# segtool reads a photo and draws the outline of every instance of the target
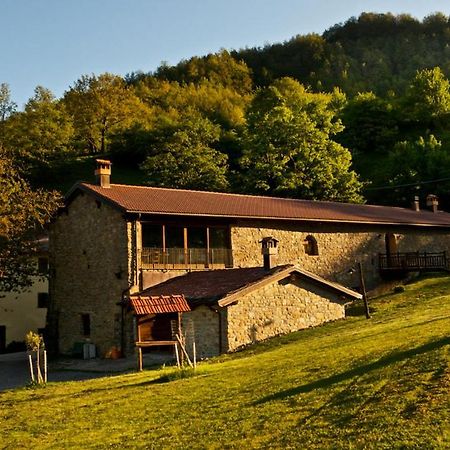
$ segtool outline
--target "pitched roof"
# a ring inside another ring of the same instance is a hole
[[[191,310],[183,295],[164,295],[154,296],[138,295],[130,297],[130,304],[137,315],[139,315],[179,312],[187,312]]]
[[[68,202],[79,190],[87,192],[125,212],[161,215],[203,216],[216,217],[241,218],[301,221],[317,221],[408,225],[450,227],[450,214],[444,212],[416,211],[404,208],[320,201],[304,200],[210,192],[112,184],[110,188],[104,188],[97,185],[85,183],[79,183],[73,187],[66,198]]]
[[[138,294],[139,296],[170,295],[175,293],[183,294],[191,306],[195,307],[201,304],[217,305],[224,307],[237,300],[241,296],[256,290],[266,284],[284,279],[294,273],[301,278],[349,298],[356,299],[362,298],[360,294],[341,285],[326,280],[316,275],[292,265],[282,265],[267,271],[261,267],[229,269],[190,272],[146,289]]]

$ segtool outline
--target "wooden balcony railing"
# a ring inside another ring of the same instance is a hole
[[[399,253],[385,254],[379,254],[379,265],[380,271],[402,271],[406,272],[411,271],[436,271],[449,270],[449,263],[445,251],[436,253],[420,252]]]
[[[215,268],[225,268],[232,267],[232,250],[224,248],[212,248],[208,249],[200,248],[192,248],[188,249],[176,248],[168,248],[164,249],[158,248],[143,248],[141,252],[141,267],[144,269],[175,269],[192,268],[196,269]]]

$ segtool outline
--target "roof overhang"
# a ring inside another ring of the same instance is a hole
[[[130,305],[136,315],[161,314],[170,313],[187,312],[192,311],[183,295],[175,294],[168,296],[144,296],[136,295],[130,296]]]
[[[123,206],[119,203],[93,190],[81,182],[77,182],[68,192],[65,197],[65,201],[66,205],[70,204],[79,193],[86,193],[128,215],[133,216],[165,217],[169,216],[178,217],[209,218],[220,219],[243,220],[262,220],[275,222],[316,223],[376,226],[389,226],[413,228],[440,229],[450,229],[450,224],[404,221],[363,220],[337,219],[298,217],[269,216],[259,215],[231,214],[227,215],[202,213],[159,211],[151,211],[128,209]]]
[[[268,284],[274,283],[282,280],[295,274],[300,278],[317,285],[326,290],[331,291],[349,300],[357,300],[362,299],[362,295],[359,293],[337,283],[329,281],[319,276],[296,266],[292,266],[275,273],[271,276],[266,277],[261,280],[237,290],[221,298],[217,303],[219,307],[226,307],[238,301],[238,299],[245,295],[257,290]]]

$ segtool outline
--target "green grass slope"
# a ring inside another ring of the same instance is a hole
[[[228,355],[200,365],[196,377],[162,382],[175,369],[169,368],[83,382],[52,384],[42,389],[21,389],[0,394],[0,448],[7,448],[240,448],[374,448],[378,449],[407,448],[427,449],[450,448],[450,277],[423,279],[407,287],[405,292],[372,300],[374,312],[371,321],[359,316],[274,339],[235,355]]]

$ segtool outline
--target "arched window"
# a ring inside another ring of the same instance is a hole
[[[305,249],[305,253],[309,255],[319,255],[317,242],[315,238],[311,235],[308,235],[305,239],[304,243]]]

